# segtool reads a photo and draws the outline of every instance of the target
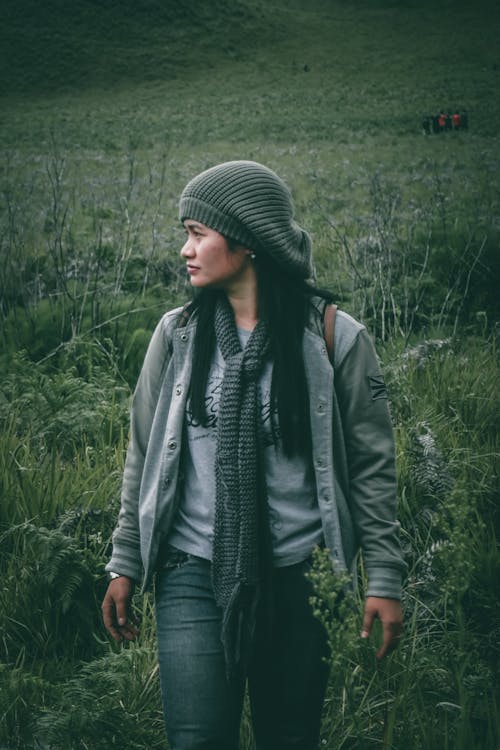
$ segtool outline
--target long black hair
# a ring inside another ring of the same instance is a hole
[[[265,253],[260,253],[254,261],[257,277],[258,301],[258,316],[268,322],[270,334],[270,355],[273,365],[271,400],[277,411],[279,432],[285,453],[289,456],[306,453],[310,447],[309,400],[302,349],[303,333],[310,313],[310,301],[313,296],[320,297],[331,303],[334,299],[330,293],[288,273]],[[190,313],[197,312],[197,325],[194,346],[193,366],[190,388],[190,406],[194,419],[201,424],[207,424],[205,402],[206,388],[215,345],[214,317],[216,304],[221,291],[209,288],[198,291],[189,308]],[[235,244],[228,240],[230,250]]]

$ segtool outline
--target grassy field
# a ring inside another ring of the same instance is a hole
[[[362,319],[376,339],[389,383],[399,459],[399,513],[410,572],[405,587],[406,637],[400,649],[381,667],[357,637],[359,616],[349,614],[342,628],[328,617],[336,585],[320,559],[317,566],[318,613],[327,623],[334,654],[321,747],[342,750],[499,750],[500,738],[498,681],[500,652],[499,455],[498,341],[500,264],[499,235],[500,10],[495,2],[363,0],[256,1],[78,0],[74,3],[3,0],[0,34],[0,425],[0,682],[0,747],[98,750],[117,746],[140,750],[165,747],[160,713],[151,597],[138,598],[144,627],[139,645],[118,650],[107,642],[97,608],[105,586],[103,571],[117,509],[128,423],[128,401],[152,328],[162,311],[187,298],[187,283],[178,253],[182,236],[176,217],[177,196],[188,179],[206,166],[231,158],[253,158],[277,169],[293,190],[299,220],[313,235],[317,280],[335,292],[341,306]],[[442,109],[469,112],[469,130],[424,136],[420,121]],[[253,748],[247,716],[242,727],[242,750]]]

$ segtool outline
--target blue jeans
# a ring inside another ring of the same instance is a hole
[[[160,675],[166,730],[171,750],[237,750],[245,684],[229,685],[226,679],[223,649],[220,639],[221,609],[215,604],[211,581],[210,561],[177,552],[177,559],[157,575],[156,606]],[[252,723],[257,750],[317,750],[322,707],[328,677],[328,648],[324,629],[314,617],[309,602],[313,587],[303,574],[310,568],[310,561],[273,571],[274,615],[272,633],[258,634],[248,673],[248,684]]]

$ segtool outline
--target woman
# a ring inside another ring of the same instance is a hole
[[[237,161],[217,165],[192,179],[180,198],[180,217],[188,237],[181,251],[195,294],[193,303],[165,314],[154,332],[134,396],[119,520],[113,538],[113,555],[107,567],[111,580],[103,603],[104,623],[115,640],[133,640],[138,633],[128,605],[135,583],[142,579],[144,589],[156,574],[156,603],[160,674],[167,734],[172,750],[236,750],[245,684],[248,680],[253,729],[258,750],[313,750],[318,745],[321,711],[327,679],[325,632],[309,608],[310,584],[305,576],[314,546],[326,545],[336,570],[351,570],[360,545],[369,579],[362,636],[368,637],[375,616],[383,622],[384,642],[377,655],[380,659],[395,646],[402,629],[400,590],[404,570],[395,518],[395,479],[393,438],[385,390],[376,357],[365,328],[341,311],[337,315],[333,369],[325,346],[323,320],[326,297],[306,282],[311,275],[311,238],[295,223],[289,189],[273,171],[255,162]]]

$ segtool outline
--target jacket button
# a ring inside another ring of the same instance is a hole
[[[317,411],[320,413],[323,413],[325,410],[325,405],[323,402],[319,402],[317,407]]]
[[[177,385],[175,392],[176,392],[176,395],[181,395],[182,393],[182,387],[181,385]]]
[[[182,333],[180,336],[180,339],[183,341],[187,341],[188,337],[186,333]]]
[[[167,445],[169,450],[175,450],[175,449],[177,446],[177,444],[175,440],[170,440]]]
[[[316,462],[316,466],[319,468],[323,468],[324,464],[324,463],[323,459],[319,458],[318,458]]]
[[[164,478],[163,483],[163,488],[166,489],[167,489],[170,482],[170,480],[168,476]]]

